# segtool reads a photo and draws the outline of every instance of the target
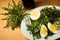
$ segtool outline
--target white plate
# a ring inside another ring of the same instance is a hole
[[[27,26],[26,26],[26,22],[24,21],[25,18],[22,20],[22,22],[21,22],[21,30],[25,37],[27,37],[28,39],[33,40],[33,38],[32,35],[30,35],[29,31],[27,31]],[[56,34],[55,35],[48,37],[48,39],[47,40],[55,40],[55,39],[60,38],[60,33]],[[37,10],[40,10],[46,7],[52,7],[52,5],[49,6],[42,6],[34,9],[33,10],[37,9]],[[59,6],[55,6],[57,9],[60,9],[60,7]],[[36,40],[44,40],[41,37],[40,39],[36,39]],[[31,12],[32,10],[29,13]],[[26,17],[26,18],[28,18]],[[60,31],[60,30],[59,31]]]

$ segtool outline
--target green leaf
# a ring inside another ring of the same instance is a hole
[[[3,13],[0,15],[9,15],[9,13]]]
[[[39,28],[35,28],[34,31],[34,33],[37,33],[40,29]]]
[[[12,0],[14,8],[15,6],[16,8],[16,5],[14,1],[15,0]]]
[[[3,18],[5,19],[0,19],[3,20],[7,20],[7,18]]]
[[[40,34],[37,34],[35,35],[37,39],[41,38]]]
[[[6,7],[2,7],[2,9],[9,11],[10,9]]]
[[[9,27],[10,22],[9,19],[8,19],[5,27],[3,28],[5,28]]]

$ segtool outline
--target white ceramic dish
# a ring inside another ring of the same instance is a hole
[[[31,40],[33,40],[32,34],[31,36],[28,30],[27,32],[27,28],[25,20],[27,17],[23,19],[21,23],[21,30],[25,37],[26,37]],[[46,40],[54,40],[58,38],[60,38],[60,33],[58,33],[54,35],[47,38],[49,39]],[[33,10],[38,9],[36,10],[40,10],[46,7],[52,7],[52,5],[48,6],[43,6],[33,9]],[[58,9],[60,9],[60,7],[58,6],[54,6]],[[41,38],[39,39],[35,39],[38,40],[45,40]],[[32,11],[31,9],[31,11],[29,13]],[[60,30],[59,29],[59,31],[60,31]]]

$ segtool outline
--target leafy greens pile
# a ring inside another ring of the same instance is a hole
[[[37,39],[41,38],[40,31],[41,26],[42,24],[46,26],[48,30],[48,34],[46,38],[45,36],[46,39],[49,35],[50,36],[54,34],[48,29],[47,24],[49,21],[51,24],[55,24],[53,23],[58,20],[59,17],[60,19],[60,10],[56,9],[53,5],[53,8],[51,7],[48,8],[48,7],[43,8],[40,12],[41,14],[40,18],[37,20],[31,20],[32,24],[31,26],[28,26],[27,30],[31,32],[30,33],[34,36],[33,37],[35,36]]]
[[[7,20],[6,26],[4,28],[11,26],[11,27],[13,31],[16,27],[20,27],[21,22],[25,15],[26,15],[25,12],[26,10],[23,6],[22,2],[19,1],[17,5],[16,5],[14,1],[12,0],[13,4],[12,6],[9,2],[8,7],[4,7],[2,8],[8,12],[9,13],[5,13],[1,15],[7,15],[7,18],[1,19],[3,20]]]

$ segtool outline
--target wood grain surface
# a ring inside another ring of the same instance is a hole
[[[2,28],[6,25],[6,21],[5,20],[1,20],[3,18],[7,16],[4,16],[0,15],[0,35],[0,40],[29,40],[22,34],[24,33],[22,33],[20,28],[16,28],[13,32],[10,27],[5,29]],[[37,7],[45,5],[55,5],[60,6],[60,0],[37,0],[39,1],[35,0],[36,7]],[[7,12],[3,10],[2,7],[7,7],[8,3],[11,3],[12,5],[12,0],[0,0],[0,14],[3,13]],[[19,0],[14,0],[16,3],[17,4]]]

